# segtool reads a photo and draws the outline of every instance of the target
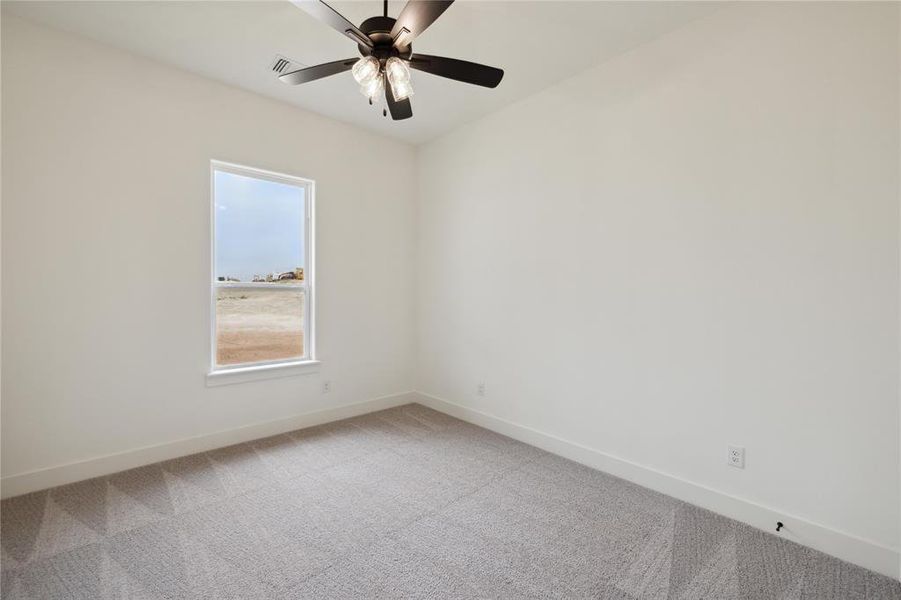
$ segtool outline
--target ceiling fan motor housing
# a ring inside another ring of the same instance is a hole
[[[359,28],[373,43],[373,49],[358,43],[358,48],[362,56],[373,55],[384,65],[385,61],[392,56],[408,60],[412,54],[412,43],[399,49],[394,46],[394,41],[391,35],[391,31],[397,19],[384,16],[376,16],[366,19]]]

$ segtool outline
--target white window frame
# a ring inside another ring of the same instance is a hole
[[[309,179],[216,160],[211,160],[210,167],[211,242],[210,277],[210,369],[207,376],[208,386],[305,373],[318,366],[320,361],[316,360],[315,311],[315,182]],[[302,282],[275,285],[266,283],[240,282],[221,282],[217,280],[216,265],[216,200],[215,177],[217,171],[299,187],[304,190],[305,213],[304,226],[304,278]],[[244,289],[255,289],[302,290],[304,297],[303,333],[304,355],[288,359],[224,365],[217,365],[216,305],[219,288]]]

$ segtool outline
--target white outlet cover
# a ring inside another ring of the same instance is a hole
[[[728,447],[727,464],[737,468],[743,469],[745,465],[745,447],[730,445]]]

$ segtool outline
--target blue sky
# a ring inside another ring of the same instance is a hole
[[[220,171],[215,171],[216,245],[216,275],[233,277],[249,282],[255,274],[287,271],[304,266],[303,217],[305,213],[304,188],[257,179]]]

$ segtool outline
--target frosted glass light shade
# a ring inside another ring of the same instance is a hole
[[[360,59],[352,66],[352,74],[354,78],[359,84],[364,85],[368,84],[379,75],[380,65],[378,59],[372,56],[368,56]]]
[[[391,81],[391,91],[395,101],[401,101],[413,95],[413,89],[411,83],[409,80],[399,82]]]
[[[409,69],[406,63],[402,60],[396,57],[392,57],[387,60],[385,69],[393,97],[395,101],[401,101],[413,95]]]
[[[392,57],[387,60],[385,70],[391,84],[410,82],[410,73],[407,64],[402,60],[396,57]]]
[[[374,101],[376,101],[384,91],[384,79],[380,74],[378,76],[361,85],[360,89],[360,93]]]

